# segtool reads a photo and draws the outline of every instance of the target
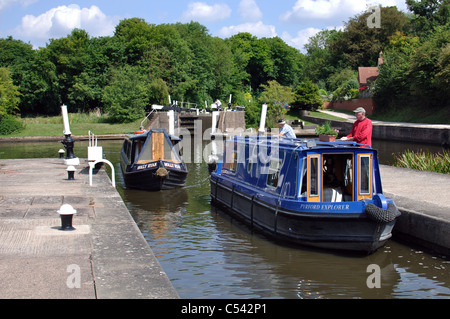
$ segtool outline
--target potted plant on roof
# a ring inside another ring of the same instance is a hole
[[[315,132],[319,137],[319,140],[325,142],[335,142],[336,138],[338,134],[338,130],[331,128],[331,124],[328,120],[325,124],[316,127]]]

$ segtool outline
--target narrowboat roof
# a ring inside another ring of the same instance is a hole
[[[272,143],[278,143],[278,145],[286,148],[290,148],[300,150],[313,150],[328,149],[332,148],[338,149],[355,148],[372,149],[370,146],[352,141],[347,141],[325,142],[320,141],[317,139],[289,139],[281,137],[265,136],[247,136],[245,137],[235,137],[235,140],[244,142],[244,140],[250,142],[256,143],[260,143],[263,145],[268,145]]]
[[[131,140],[133,140],[147,138],[149,134],[150,134],[153,132],[163,132],[173,141],[181,141],[181,138],[177,136],[168,134],[164,129],[152,129],[148,131],[141,133],[127,133],[126,136],[128,138]]]

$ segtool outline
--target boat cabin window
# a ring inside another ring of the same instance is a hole
[[[230,171],[231,172],[236,172],[237,166],[237,160],[238,156],[236,148],[236,143],[227,143],[227,147],[225,161],[223,165],[223,168]]]
[[[308,182],[309,188],[308,197],[317,197],[320,195],[319,192],[319,181],[320,177],[319,172],[319,161],[320,157],[319,155],[317,156],[313,156],[309,157],[309,167]]]
[[[277,188],[278,187],[279,177],[281,166],[281,159],[277,158],[275,159],[271,159],[267,177],[267,185],[273,187]]]
[[[371,195],[372,191],[372,165],[371,154],[359,154],[358,157],[358,200]]]
[[[124,143],[123,147],[124,153],[129,162],[131,162],[131,160],[132,144],[130,140],[125,140]]]
[[[176,153],[172,146],[163,132],[151,132],[151,138],[148,138],[144,149],[144,140],[140,140],[136,141],[136,156],[139,156],[139,164],[149,163],[149,162],[162,160],[171,162],[180,163],[181,161],[179,157]]]
[[[252,176],[254,175],[253,168],[255,166],[257,166],[253,164],[257,164],[258,160],[257,155],[257,145],[255,144],[251,144],[253,145],[249,145],[249,156],[247,166],[247,171],[250,176]]]

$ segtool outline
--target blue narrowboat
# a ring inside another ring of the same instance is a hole
[[[210,178],[212,203],[224,207],[226,211],[258,230],[277,239],[313,247],[373,253],[389,239],[396,220],[400,214],[393,201],[383,195],[377,151],[365,145],[361,145],[354,142],[322,142],[312,139],[289,139],[267,136],[237,136],[224,142],[224,152]]]
[[[182,161],[175,146],[180,140],[179,138],[168,134],[164,129],[153,129],[147,132],[140,131],[126,135],[121,151],[121,159],[120,164],[125,184],[127,188],[155,191],[177,188],[185,186],[188,171],[185,165]]]

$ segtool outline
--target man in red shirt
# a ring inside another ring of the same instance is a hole
[[[366,117],[366,112],[364,108],[359,107],[354,111],[357,119],[353,125],[352,129],[349,135],[341,138],[341,140],[348,141],[354,141],[358,143],[367,145],[372,146],[372,124],[371,120]]]

